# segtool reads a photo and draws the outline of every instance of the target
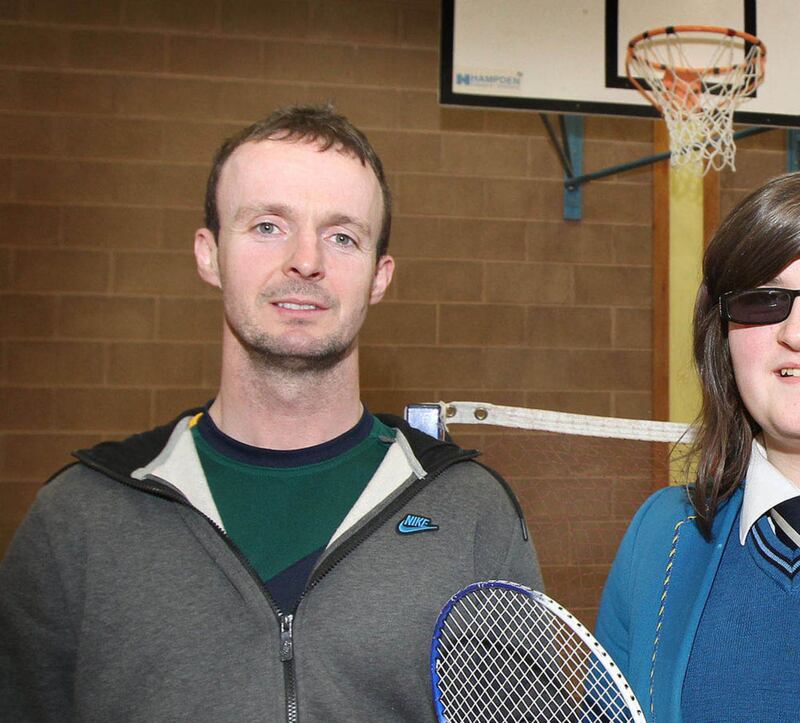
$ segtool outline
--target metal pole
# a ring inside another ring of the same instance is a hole
[[[558,140],[547,115],[540,112],[540,117],[550,138],[550,139],[558,154],[563,169],[567,177],[572,177],[574,173],[570,159],[567,153]],[[563,125],[563,116],[561,122]]]
[[[572,190],[585,183],[612,175],[644,166],[670,158],[671,153],[669,151],[650,156],[634,161],[607,168],[602,170],[565,179],[564,185],[567,189]],[[775,129],[766,127],[756,127],[739,131],[733,134],[733,138],[738,139],[763,133]]]

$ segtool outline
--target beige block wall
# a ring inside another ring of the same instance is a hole
[[[201,220],[204,182],[212,152],[224,137],[285,103],[332,101],[370,136],[384,160],[395,197],[395,223],[391,249],[398,262],[397,278],[385,301],[374,309],[363,333],[363,394],[371,409],[399,413],[408,402],[464,398],[596,414],[650,416],[650,258],[651,170],[635,170],[585,187],[583,221],[562,221],[562,173],[536,113],[445,108],[437,104],[439,0],[9,0],[0,6],[0,441],[0,550],[6,546],[44,478],[69,460],[69,450],[154,425],[213,395],[219,370],[220,302],[195,274],[190,241]],[[465,429],[455,436],[487,448],[486,460],[507,474],[519,492],[539,548],[549,591],[591,621],[614,548],[631,512],[653,484],[561,474],[560,480],[536,480],[534,456],[515,468],[503,450],[506,434]],[[645,155],[651,151],[651,121],[588,117],[585,150],[587,170]],[[749,185],[778,154],[768,145],[746,164]],[[725,203],[743,190],[726,178]]]
[[[730,211],[735,204],[770,178],[787,172],[787,138],[785,130],[776,128],[766,133],[741,139],[737,142],[736,171],[725,170],[721,175],[721,213],[723,217]]]

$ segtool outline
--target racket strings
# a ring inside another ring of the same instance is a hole
[[[544,606],[513,590],[498,587],[477,590],[463,597],[451,609],[440,635],[437,669],[440,700],[449,723],[503,723],[530,721],[633,721],[628,706],[612,676],[598,660],[593,650],[563,621]]]

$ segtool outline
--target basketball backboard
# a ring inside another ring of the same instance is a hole
[[[501,107],[565,113],[658,117],[657,112],[632,85],[625,74],[625,56],[629,39],[648,29],[675,25],[705,25],[729,27],[758,36],[767,47],[766,77],[763,84],[735,115],[735,122],[759,125],[800,127],[800,87],[796,65],[796,41],[800,34],[800,2],[794,0],[657,0],[443,0],[441,79],[441,103],[452,105]]]

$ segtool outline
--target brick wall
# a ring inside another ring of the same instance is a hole
[[[722,218],[731,210],[733,206],[751,192],[773,177],[787,172],[787,138],[785,129],[774,128],[766,133],[741,139],[737,143],[737,151],[735,160],[736,171],[725,170],[721,175],[721,196],[720,201]]]
[[[219,305],[215,292],[197,280],[191,250],[192,233],[200,223],[204,181],[211,153],[224,137],[283,103],[332,100],[369,134],[385,161],[397,204],[392,249],[399,270],[387,300],[373,310],[362,337],[364,398],[372,409],[399,412],[408,401],[470,399],[605,415],[650,416],[650,169],[636,170],[585,187],[583,222],[563,222],[561,170],[537,114],[444,108],[437,103],[439,1],[433,0],[7,0],[0,2],[0,408],[0,548],[5,546],[44,478],[68,460],[69,449],[144,429],[212,396],[219,372]],[[467,428],[456,434],[488,449],[487,460],[511,476],[523,500],[541,555],[550,593],[590,618],[619,535],[648,487],[561,473],[562,482],[536,480],[524,449],[511,459],[508,435]],[[650,121],[592,118],[586,120],[585,166],[594,169],[649,154],[652,130]]]

